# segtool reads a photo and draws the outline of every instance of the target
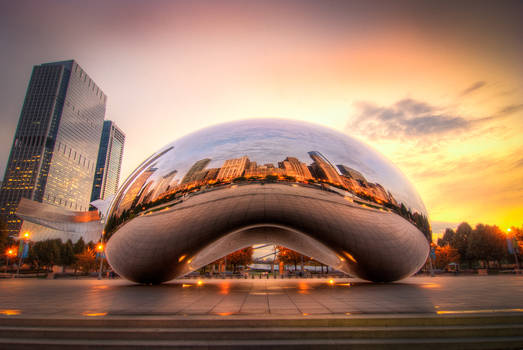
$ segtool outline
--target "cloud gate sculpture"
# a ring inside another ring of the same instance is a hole
[[[294,121],[274,119],[261,119],[227,123],[203,129],[175,141],[146,159],[127,179],[111,203],[103,236],[108,261],[115,271],[123,277],[139,283],[161,283],[186,274],[237,250],[254,244],[269,243],[285,246],[341,271],[367,280],[384,282],[397,280],[415,273],[427,260],[431,232],[424,204],[405,176],[387,160],[365,145],[346,135],[317,125]]]

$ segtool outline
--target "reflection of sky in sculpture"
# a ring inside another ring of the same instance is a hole
[[[177,140],[162,149],[157,154],[171,146],[175,148],[155,161],[153,166],[158,169],[147,181],[157,181],[174,169],[179,170],[175,178],[180,180],[196,161],[206,158],[212,159],[206,168],[220,168],[226,160],[245,156],[259,165],[271,163],[278,168],[278,162],[288,157],[295,157],[309,166],[313,161],[307,153],[311,151],[319,151],[334,165],[343,164],[361,172],[369,182],[378,183],[385,187],[399,202],[403,202],[414,211],[418,211],[426,215],[426,210],[420,198],[412,186],[401,172],[388,161],[364,144],[341,133],[316,125],[300,122],[276,119],[261,119],[222,124],[201,130]]]

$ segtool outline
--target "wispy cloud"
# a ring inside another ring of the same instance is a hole
[[[458,115],[454,115],[441,108],[433,106],[425,102],[412,99],[403,99],[388,107],[383,107],[367,102],[357,102],[355,105],[358,111],[357,115],[348,122],[347,129],[354,130],[360,133],[384,138],[395,139],[406,137],[413,138],[444,134],[466,130],[470,128],[473,121],[468,120]]]
[[[463,96],[468,95],[480,89],[486,85],[486,82],[484,81],[477,81],[462,91],[459,95],[463,97]]]

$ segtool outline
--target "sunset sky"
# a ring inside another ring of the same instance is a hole
[[[74,58],[108,96],[106,119],[114,120],[127,135],[121,182],[147,156],[174,139],[203,127],[227,121],[250,118],[275,117],[309,121],[340,130],[369,144],[397,164],[418,190],[426,205],[436,232],[460,222],[498,224],[503,228],[523,225],[523,6],[522,1],[409,1],[164,1],[104,0],[98,1],[0,0],[0,173],[4,171],[33,64]]]

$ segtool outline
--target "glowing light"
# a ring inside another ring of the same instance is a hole
[[[14,315],[18,315],[22,312],[20,310],[10,309],[6,309],[4,310],[0,310],[0,314],[10,316]]]
[[[515,309],[498,309],[468,310],[442,310],[435,312],[438,314],[464,314],[483,313],[495,313],[516,312],[523,312],[523,309],[517,308],[513,308]]]
[[[203,285],[203,281],[202,280],[198,280],[197,283],[198,286],[202,286]]]
[[[182,288],[188,288],[193,286],[190,284],[182,284]]]
[[[91,317],[95,317],[106,316],[107,314],[107,312],[91,312],[87,311],[82,313],[83,316]]]
[[[350,254],[349,253],[344,251],[345,252],[343,252],[346,257],[351,261],[354,263],[357,263],[356,259]]]
[[[439,288],[440,286],[439,284],[435,283],[424,283],[426,284],[422,284],[421,287],[424,288],[430,289],[433,288]]]
[[[336,282],[332,279],[331,279],[327,282],[331,285],[334,285],[335,283]]]
[[[97,250],[100,252],[102,252],[104,249],[104,245],[101,243],[100,242],[97,246]]]
[[[349,312],[345,313],[345,315],[352,315],[350,314],[352,313]]]
[[[178,262],[179,262],[183,261],[186,257],[186,255],[183,255],[179,257]]]
[[[30,233],[26,231],[23,235],[24,240],[25,239],[29,239],[30,235]]]
[[[310,315],[308,314],[310,313],[304,313],[301,315],[306,316]]]

